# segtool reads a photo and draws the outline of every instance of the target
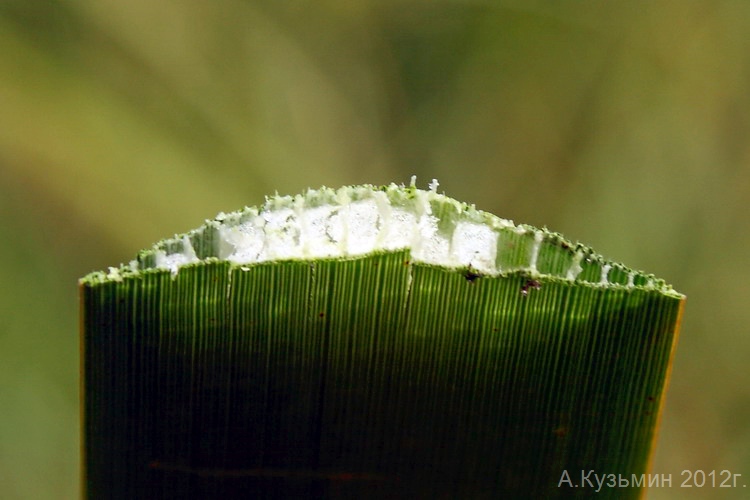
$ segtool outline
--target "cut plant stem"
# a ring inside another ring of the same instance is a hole
[[[589,249],[555,234],[499,219],[431,191],[394,185],[381,188],[367,186],[311,191],[302,196],[269,199],[264,207],[218,217],[192,233],[163,241],[128,264],[81,279],[84,406],[85,491],[89,498],[469,498],[585,496],[591,492],[581,473],[636,475],[646,474],[684,298],[658,279],[606,260]],[[640,486],[601,490],[599,495],[621,498],[640,495]]]

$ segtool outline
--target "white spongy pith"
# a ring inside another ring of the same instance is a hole
[[[249,264],[271,260],[356,256],[384,250],[410,249],[414,261],[450,267],[470,266],[479,272],[494,274],[498,272],[496,261],[498,228],[512,226],[512,222],[484,214],[436,192],[438,182],[433,180],[430,191],[410,189],[408,197],[396,191],[405,189],[394,185],[382,190],[371,188],[342,188],[323,197],[320,191],[311,191],[293,198],[274,198],[269,200],[264,207],[238,224],[224,223],[219,228],[219,258],[239,264]],[[452,205],[452,213],[461,214],[448,231],[440,226],[440,218],[433,213],[432,204]],[[157,267],[166,267],[188,259],[159,257]],[[238,218],[239,213],[221,216],[222,221]]]
[[[633,289],[637,275],[644,286],[672,289],[661,281],[606,261],[582,245],[570,243],[557,234],[523,225],[516,226],[512,221],[500,218],[438,193],[436,179],[431,182],[428,190],[417,189],[413,178],[411,186],[349,186],[336,189],[323,188],[295,196],[276,196],[268,198],[263,206],[217,216],[214,220],[186,235],[162,242],[122,269],[131,272],[152,268],[169,270],[175,277],[181,267],[212,258],[227,261],[242,267],[258,263],[291,259],[344,258],[361,256],[381,251],[409,250],[413,262],[452,268],[467,268],[478,274],[491,276],[520,271],[536,277],[548,276],[568,281],[581,281],[585,273],[587,283],[596,286],[615,285]],[[614,265],[620,270],[613,279],[622,279],[622,284],[609,279]],[[111,279],[118,277],[111,270],[107,276]],[[549,262],[558,262],[552,271]],[[196,253],[196,248],[201,248],[201,258]]]

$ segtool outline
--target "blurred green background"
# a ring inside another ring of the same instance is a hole
[[[434,176],[446,194],[507,218],[549,228],[586,243],[608,257],[661,276],[689,297],[656,454],[654,473],[672,474],[673,487],[649,491],[648,498],[743,498],[750,490],[680,489],[681,470],[730,470],[750,485],[750,357],[748,272],[750,169],[750,3],[741,1],[581,1],[296,0],[129,0],[0,0],[0,369],[0,498],[77,499],[79,478],[77,279],[90,271],[125,262],[161,238],[189,230],[218,213],[261,203],[267,193],[295,194],[310,186],[407,182],[413,173],[423,189]]]

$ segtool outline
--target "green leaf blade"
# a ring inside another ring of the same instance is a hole
[[[177,269],[131,267],[90,275],[81,282],[86,490],[90,498],[178,497],[347,498],[453,497],[460,498],[537,497],[562,498],[592,494],[592,490],[559,484],[564,471],[577,483],[583,470],[629,477],[647,473],[684,298],[652,277],[613,264],[550,233],[513,230],[498,258],[506,267],[527,263],[516,270],[489,276],[469,267],[453,268],[416,261],[410,249],[379,251],[360,256],[279,260],[242,264],[205,256],[205,244],[197,261]],[[604,489],[599,495],[621,498],[639,496],[640,489]],[[183,252],[184,237],[170,242],[174,251]],[[567,276],[579,261],[581,279]]]

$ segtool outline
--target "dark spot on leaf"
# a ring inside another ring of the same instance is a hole
[[[648,396],[647,399],[648,402],[652,402],[656,400],[655,399],[653,396]]]
[[[319,312],[319,315],[317,315],[321,318],[322,318],[326,315],[325,314],[324,312]]]
[[[541,283],[534,279],[527,279],[521,288],[521,295],[525,297],[528,295],[530,289],[534,289],[539,290],[541,287]]]
[[[474,281],[481,277],[480,275],[475,273],[471,270],[469,268],[464,274],[465,279],[470,283],[474,283]]]
[[[555,428],[552,432],[556,437],[561,438],[565,437],[568,433],[568,427],[564,426],[560,426],[560,427]]]

